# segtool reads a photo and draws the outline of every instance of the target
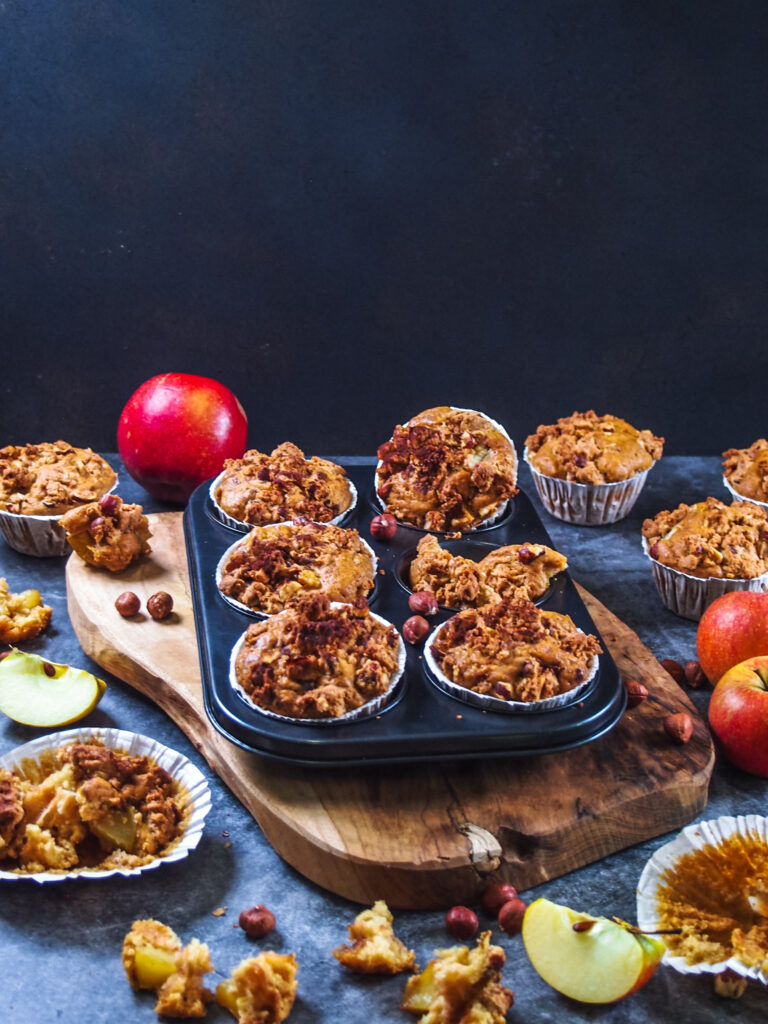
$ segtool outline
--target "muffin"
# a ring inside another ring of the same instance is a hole
[[[475,411],[443,406],[426,410],[404,424],[396,426],[391,439],[379,447],[376,477],[376,492],[384,509],[404,524],[424,529],[449,532],[473,530],[498,518],[504,510],[509,499],[516,493],[517,460],[514,446],[502,428],[484,415]]]
[[[597,416],[593,409],[581,414],[576,412],[549,426],[541,426],[526,439],[525,458],[531,469],[537,492],[548,512],[565,521],[582,525],[600,525],[617,521],[627,515],[637,499],[649,470],[661,456],[664,440],[648,430],[639,431],[623,420],[611,415]]]
[[[122,571],[144,554],[152,551],[147,541],[151,535],[147,519],[141,505],[124,503],[118,495],[108,494],[97,501],[71,510],[61,517],[61,526],[65,531],[68,543],[84,561],[96,567],[102,567],[112,572]]]
[[[681,617],[698,620],[706,608],[718,595],[735,590],[768,590],[768,522],[765,509],[747,502],[735,502],[729,506],[709,496],[705,501],[690,505],[682,504],[672,511],[662,511],[642,524],[643,547],[650,559],[655,582],[665,605]]]
[[[13,445],[0,449],[0,530],[10,546],[23,553],[37,556],[64,555],[69,550],[64,532],[59,525],[61,515],[73,508],[96,500],[114,487],[117,480],[116,474],[105,460],[90,449],[80,449],[60,440],[52,443]]]
[[[516,710],[556,706],[573,698],[595,674],[601,647],[597,637],[582,633],[567,615],[538,609],[531,601],[515,598],[457,613],[432,634],[425,648],[427,663],[440,687],[470,703],[491,710]]]
[[[745,449],[730,448],[723,453],[724,484],[737,500],[747,500],[768,506],[768,440],[761,438]]]
[[[324,721],[364,717],[379,710],[402,673],[405,659],[404,643],[394,627],[370,612],[364,600],[353,604],[331,604],[324,594],[304,598],[282,612],[250,626],[234,650],[231,665],[231,678],[234,686],[254,706],[268,714],[297,721]]]
[[[441,546],[434,536],[428,535],[420,539],[409,573],[411,586],[414,591],[427,591],[433,594],[441,606],[456,609],[463,609],[498,602],[509,597],[523,597],[533,601],[539,600],[549,588],[553,576],[567,568],[566,557],[544,545],[529,543],[509,545],[495,549],[479,561],[452,554]]]
[[[355,506],[356,494],[342,467],[319,457],[307,458],[299,448],[289,441],[276,447],[269,456],[254,449],[247,451],[241,459],[225,460],[223,473],[212,483],[211,494],[215,510],[223,522],[236,528],[268,525],[300,518],[323,523],[336,522]]]
[[[351,603],[366,598],[373,588],[376,557],[355,529],[346,529],[330,524],[311,523],[305,520],[256,528],[226,551],[217,569],[217,585],[222,594],[238,607],[273,615],[308,594],[322,592],[332,601]]]

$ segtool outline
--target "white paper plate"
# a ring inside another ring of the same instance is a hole
[[[294,520],[285,520],[274,523],[264,524],[250,524],[236,519],[225,512],[216,499],[216,494],[226,471],[222,471],[211,483],[209,490],[209,496],[213,513],[218,520],[226,526],[241,533],[248,533],[256,525],[285,525],[290,523]],[[323,525],[339,525],[350,515],[357,505],[358,495],[356,487],[347,476],[346,481],[350,496],[349,504],[343,511]]]
[[[113,728],[100,729],[83,727],[39,737],[0,757],[0,768],[11,770],[25,758],[36,760],[45,752],[51,751],[71,742],[86,742],[95,738],[111,749],[124,751],[133,756],[148,756],[168,772],[183,789],[184,796],[192,808],[185,831],[168,852],[157,857],[147,864],[131,868],[92,869],[84,868],[59,872],[49,871],[30,873],[0,871],[0,880],[11,881],[29,880],[42,884],[80,878],[99,879],[118,875],[127,877],[153,870],[162,864],[183,860],[199,843],[204,827],[204,820],[211,807],[211,797],[208,783],[198,768],[183,755],[147,736]]]
[[[637,890],[637,915],[638,925],[641,930],[651,932],[659,930],[662,926],[656,912],[656,894],[662,873],[673,866],[682,855],[708,845],[717,845],[736,832],[745,835],[756,832],[768,844],[768,818],[756,815],[734,817],[726,816],[716,819],[687,826],[677,837],[656,851],[646,865],[639,880]],[[755,967],[749,967],[735,957],[716,963],[689,964],[684,957],[673,955],[668,949],[661,961],[683,974],[718,974],[729,968],[742,976],[768,984],[768,974]]]

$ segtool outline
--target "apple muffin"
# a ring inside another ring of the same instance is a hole
[[[768,504],[768,440],[761,438],[745,449],[732,448],[723,452],[723,462],[724,478],[726,485],[735,497]]]
[[[268,619],[249,626],[236,652],[232,668],[233,682],[256,707],[271,713],[299,720],[337,719],[374,703],[376,708],[398,678],[404,661],[403,642],[394,627],[373,615],[363,600],[353,604],[332,604],[324,594],[302,597],[295,605]]]
[[[60,440],[52,443],[29,444],[21,446],[11,445],[0,449],[0,509],[15,514],[45,516],[57,516],[76,506],[92,502],[107,492],[116,482],[116,474],[105,460],[90,449],[80,449]]]
[[[118,495],[108,493],[98,500],[71,510],[62,516],[60,525],[65,530],[68,542],[77,554],[88,564],[115,572],[120,572],[151,550],[148,540],[151,535],[148,522],[141,505],[124,503]]]
[[[224,469],[213,488],[213,499],[226,515],[238,522],[252,526],[261,526],[300,518],[323,523],[331,522],[350,509],[354,495],[343,467],[315,456],[309,458],[294,444],[286,442],[277,447],[268,455],[253,449],[246,452],[241,459],[225,460]]]
[[[277,613],[307,594],[323,593],[332,601],[351,603],[368,595],[374,586],[375,556],[356,530],[299,520],[293,523],[256,527],[243,539],[231,547],[223,558],[218,571],[218,586],[222,594],[253,611],[269,614]]]
[[[298,964],[295,954],[283,954],[272,951],[264,951],[256,956],[242,960],[234,969],[230,978],[223,981],[216,988],[216,1002],[232,1013],[239,1024],[281,1024],[290,1014],[296,998]]]
[[[449,691],[459,696],[468,691],[487,700],[530,704],[570,693],[594,676],[601,647],[597,637],[583,633],[573,623],[569,616],[539,609],[529,600],[508,598],[495,603],[457,613],[434,632],[427,648],[427,661],[439,680],[449,683]]]
[[[0,578],[0,642],[9,644],[34,638],[46,628],[51,618],[52,608],[44,605],[39,590],[29,589],[16,593],[10,593],[6,578]]]
[[[372,907],[361,912],[347,928],[352,945],[343,945],[333,950],[334,957],[344,966],[357,973],[392,975],[416,969],[415,952],[407,948],[395,935],[392,925],[393,916],[384,900],[377,900]]]
[[[405,524],[429,530],[451,532],[472,530],[498,517],[511,497],[516,494],[517,460],[514,446],[502,429],[486,416],[475,411],[443,406],[426,410],[402,425],[396,426],[392,438],[379,447],[376,477],[376,492],[386,511]]]
[[[452,554],[441,546],[434,536],[428,534],[419,541],[416,555],[410,566],[410,581],[413,591],[427,591],[433,594],[441,606],[454,609],[463,609],[498,602],[509,597],[521,597],[536,601],[546,593],[554,576],[567,568],[567,558],[545,545],[530,543],[509,545],[495,549],[479,561]]]

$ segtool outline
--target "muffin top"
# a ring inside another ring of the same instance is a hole
[[[705,501],[691,505],[681,504],[674,511],[661,511],[654,518],[644,521],[642,533],[647,542],[650,557],[672,568],[690,575],[705,578],[750,579],[768,572],[768,524],[765,509],[746,502],[735,502],[729,506],[709,496]]]
[[[603,484],[627,480],[645,470],[661,457],[664,441],[648,430],[639,431],[624,420],[611,415],[597,416],[593,409],[582,414],[575,411],[571,416],[558,419],[555,425],[539,426],[537,432],[526,439],[529,463],[543,475],[585,484]]]
[[[118,477],[104,459],[90,449],[78,449],[59,439],[52,443],[29,444],[21,446],[10,445],[0,449],[0,510],[17,514],[50,516],[59,515],[74,507],[96,500],[113,486]]]
[[[266,525],[302,517],[317,522],[330,522],[349,507],[352,497],[347,478],[342,467],[318,457],[305,458],[304,454],[294,443],[281,443],[269,456],[254,449],[246,452],[241,459],[225,461],[223,475],[216,493],[216,500],[224,511],[238,521],[252,525]]]
[[[761,438],[745,449],[732,448],[723,453],[723,470],[727,481],[738,494],[757,501],[768,503],[768,440]]]
[[[277,714],[300,719],[336,718],[385,693],[398,670],[401,641],[396,630],[373,617],[364,601],[332,607],[326,595],[320,594],[304,598],[277,615],[248,627],[243,644],[235,660],[236,680],[254,704]]]
[[[256,611],[272,614],[279,612],[308,593],[323,592],[330,600],[351,603],[366,596],[373,588],[374,558],[355,529],[346,529],[330,524],[320,524],[305,521],[254,528],[246,537],[235,545],[223,566],[219,588],[223,593]]]
[[[68,542],[83,560],[92,565],[105,568],[112,572],[122,571],[142,555],[151,551],[148,540],[151,535],[148,522],[141,505],[124,503],[118,495],[110,494],[104,496],[98,501],[68,511],[62,518],[60,526],[66,531]]]
[[[597,637],[580,632],[568,616],[538,609],[531,601],[517,598],[456,613],[435,635],[431,650],[437,664],[449,680],[477,693],[505,700],[531,702],[565,693],[586,680],[591,672],[593,660],[602,650]]]
[[[426,410],[402,425],[396,426],[392,438],[378,448],[377,493],[387,511],[404,523],[431,530],[462,531],[474,529],[499,512],[507,500],[517,492],[516,483],[517,460],[512,442],[486,416],[474,411],[443,406]]]

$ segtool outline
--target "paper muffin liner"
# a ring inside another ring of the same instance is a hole
[[[644,485],[648,473],[655,463],[647,469],[624,481],[600,484],[585,484],[544,475],[533,466],[530,460],[528,446],[524,450],[524,459],[528,465],[539,497],[546,510],[557,518],[575,525],[598,526],[616,522],[626,517],[633,507]]]
[[[565,693],[534,701],[513,701],[478,693],[459,684],[448,678],[439,666],[432,649],[435,638],[447,624],[448,620],[434,630],[425,642],[423,653],[424,661],[430,671],[428,677],[433,684],[446,693],[469,705],[483,710],[510,714],[546,711],[567,705],[579,699],[596,676],[599,666],[599,655],[594,655],[590,662],[588,675],[583,681]]]
[[[383,693],[361,706],[335,718],[297,718],[280,714],[260,706],[253,701],[237,680],[235,665],[237,657],[244,643],[246,634],[244,632],[234,645],[230,656],[229,675],[230,684],[247,705],[266,717],[279,721],[304,726],[333,726],[339,724],[347,724],[369,718],[384,710],[391,700],[404,672],[406,661],[406,648],[402,636],[398,633],[399,642],[398,651],[398,666],[392,674],[389,685]],[[370,616],[386,626],[395,628],[390,621],[369,611]],[[342,602],[330,602],[331,609],[345,607]]]
[[[517,485],[517,469],[519,461],[514,443],[507,431],[502,425],[486,414],[472,409],[449,406],[452,411],[473,413],[480,416],[507,439],[512,449],[515,460],[515,477],[514,484]],[[461,531],[464,534],[475,532],[492,526],[505,516],[510,504],[510,499],[505,499],[496,511],[476,524]],[[378,495],[379,479],[379,471],[383,461],[378,460],[374,475],[374,499],[383,512],[388,512],[386,504]],[[425,532],[449,533],[454,531],[431,531],[402,520],[397,520],[400,525]],[[402,425],[407,427],[411,420]]]
[[[248,535],[244,538],[240,538],[226,549],[216,566],[215,577],[217,590],[222,599],[233,608],[259,618],[267,618],[276,613],[269,613],[262,610],[253,608],[223,592],[220,586],[224,573],[224,567],[238,546],[244,542]],[[367,600],[371,598],[375,590],[377,577],[378,561],[377,556],[371,547],[361,536],[361,541],[371,558],[373,587],[366,596]],[[307,594],[323,593],[321,589],[304,592]],[[331,524],[314,524],[323,528]],[[273,524],[276,525],[295,525],[291,524]]]
[[[641,537],[642,549],[650,561],[654,581],[662,601],[667,608],[683,618],[698,621],[708,606],[719,596],[734,591],[749,591],[764,592],[768,591],[768,572],[749,579],[734,579],[697,577],[672,568],[652,558],[649,553],[649,547],[646,537]]]
[[[0,880],[9,881],[29,880],[42,884],[79,878],[100,879],[118,875],[127,877],[153,870],[163,864],[183,860],[198,845],[204,828],[204,821],[211,807],[211,796],[208,783],[197,767],[183,755],[147,736],[113,728],[87,728],[83,727],[41,736],[1,756],[0,769],[17,769],[23,774],[22,758],[36,760],[43,754],[71,742],[88,742],[92,739],[99,739],[108,748],[127,752],[130,756],[148,756],[168,772],[180,786],[185,808],[189,808],[188,819],[183,833],[167,851],[146,864],[131,868],[110,868],[106,869],[76,868],[59,872],[49,870],[32,874],[5,870],[0,870]]]
[[[241,533],[248,533],[256,525],[283,525],[290,524],[293,520],[289,519],[267,524],[251,524],[236,519],[227,513],[219,504],[216,498],[216,493],[221,483],[226,471],[222,471],[212,482],[209,489],[209,495],[212,513],[217,520],[229,528]],[[328,522],[319,525],[340,525],[353,511],[357,505],[358,495],[356,487],[348,477],[346,481],[349,490],[350,498],[349,506]]]
[[[645,866],[637,886],[637,917],[639,929],[652,933],[663,928],[656,911],[656,894],[664,871],[672,867],[681,856],[693,850],[709,845],[717,845],[735,833],[746,836],[750,833],[755,833],[768,843],[768,818],[756,815],[736,816],[725,816],[705,822],[689,825],[682,830],[675,839],[667,843],[655,852]],[[757,967],[750,967],[735,957],[716,963],[691,964],[684,957],[675,955],[667,949],[661,961],[683,974],[718,974],[729,969],[742,976],[768,985],[768,974]],[[659,935],[663,942],[666,937]]]
[[[0,532],[9,546],[24,554],[37,557],[65,556],[73,550],[68,543],[65,530],[59,525],[63,514],[50,516],[21,514],[0,510]],[[113,492],[118,485],[117,477],[114,483],[105,494]]]
[[[727,477],[723,475],[722,479],[725,487],[730,493],[734,500],[741,502],[750,503],[762,508],[768,513],[768,502],[764,502],[741,494],[732,486]]]

